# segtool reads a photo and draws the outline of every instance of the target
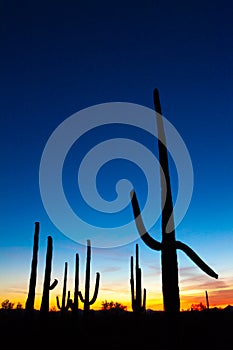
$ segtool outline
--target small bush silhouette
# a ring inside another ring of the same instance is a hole
[[[9,309],[13,309],[14,305],[14,303],[10,302],[9,299],[6,299],[1,303],[2,309],[6,309],[4,310]]]
[[[112,310],[125,310],[125,311],[127,310],[127,306],[125,306],[118,302],[112,302],[114,301],[107,302],[107,300],[106,300],[102,302],[102,307],[101,309],[105,311]]]

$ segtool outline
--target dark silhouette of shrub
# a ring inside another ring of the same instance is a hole
[[[10,301],[9,299],[5,299],[1,304],[3,310],[4,309],[6,310],[13,309],[15,304],[11,302]]]

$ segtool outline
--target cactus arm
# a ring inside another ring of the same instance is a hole
[[[152,238],[146,230],[142,219],[140,210],[136,194],[134,190],[133,189],[130,193],[131,197],[131,202],[133,209],[134,216],[137,228],[142,240],[143,240],[145,244],[149,246],[151,249],[156,250],[158,251],[162,249],[162,244],[156,240]]]
[[[61,304],[60,306],[59,296],[56,296],[56,299],[57,307],[60,311],[61,309]]]
[[[89,302],[89,305],[91,305],[96,301],[98,293],[99,288],[100,274],[98,271],[96,274],[96,281],[95,288],[94,292],[93,297]]]
[[[140,210],[138,202],[136,195],[136,194],[132,189],[131,194],[131,198],[136,225],[139,233],[142,239],[151,249],[156,250],[161,250],[163,245],[159,242],[153,239],[146,230],[143,223],[140,212]],[[217,280],[218,276],[192,249],[185,244],[179,241],[175,241],[175,245],[177,249],[184,251],[193,262],[206,273],[212,277],[216,278]]]
[[[86,303],[89,305],[91,305],[96,301],[98,293],[99,288],[100,274],[98,271],[96,274],[96,281],[95,288],[94,292],[93,297],[89,302],[87,299],[87,301],[83,298],[82,293],[80,290],[78,293],[78,295],[82,303],[88,302]]]
[[[84,303],[85,299],[83,298],[81,290],[80,292],[79,290],[78,295],[82,303]]]
[[[185,252],[188,257],[201,269],[207,274],[210,276],[215,278],[218,279],[218,275],[199,257],[192,249],[185,244],[180,241],[176,241],[175,244],[176,244],[176,248],[181,250]]]
[[[58,284],[58,280],[56,279],[54,279],[54,282],[49,286],[49,290],[53,290],[57,285]]]

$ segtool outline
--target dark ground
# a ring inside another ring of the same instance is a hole
[[[135,315],[131,312],[114,313],[110,311],[91,311],[90,316],[87,318],[81,313],[74,319],[71,312],[66,313],[62,318],[61,312],[50,312],[46,317],[42,318],[39,312],[35,312],[31,317],[27,317],[24,310],[0,310],[0,327],[2,343],[9,349],[17,347],[28,349],[37,348],[35,349],[43,348],[63,346],[67,349],[71,346],[76,349],[93,349],[94,347],[104,349],[131,349],[136,346],[143,348],[153,347],[153,349],[206,349],[229,349],[233,350],[233,312],[228,310],[214,310],[183,312],[176,316],[169,317],[163,312],[148,312],[139,316]]]

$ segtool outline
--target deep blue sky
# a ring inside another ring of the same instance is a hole
[[[53,236],[58,261],[55,265],[58,273],[62,273],[64,260],[73,259],[74,252],[78,250],[85,255],[85,249],[64,236],[51,222],[42,204],[39,187],[39,168],[42,152],[49,137],[61,122],[81,109],[97,104],[116,101],[133,103],[153,108],[153,88],[159,87],[163,115],[171,122],[181,135],[191,156],[194,173],[194,189],[191,203],[186,216],[177,229],[177,238],[192,246],[219,274],[224,276],[225,289],[232,288],[232,278],[228,272],[233,269],[232,252],[233,245],[232,202],[233,192],[232,188],[233,168],[232,162],[233,70],[233,26],[232,21],[233,7],[231,1],[142,1],[82,1],[0,1],[0,36],[1,40],[0,73],[1,102],[0,106],[1,126],[1,171],[0,274],[1,296],[6,297],[13,292],[26,293],[30,266],[34,221],[41,221],[41,247],[45,246],[48,233]],[[134,250],[134,243],[127,248],[117,248],[111,253],[97,249],[97,269],[109,266],[121,282],[126,277],[124,288],[128,289],[128,258]],[[194,265],[182,254],[180,263],[182,268]],[[106,278],[106,300],[112,284],[111,274]],[[151,265],[155,255],[159,270],[159,253],[153,251]],[[149,249],[140,243],[143,255],[148,253]],[[194,272],[203,275],[195,266]],[[116,261],[109,260],[115,253]],[[122,263],[121,257],[127,260]]]

